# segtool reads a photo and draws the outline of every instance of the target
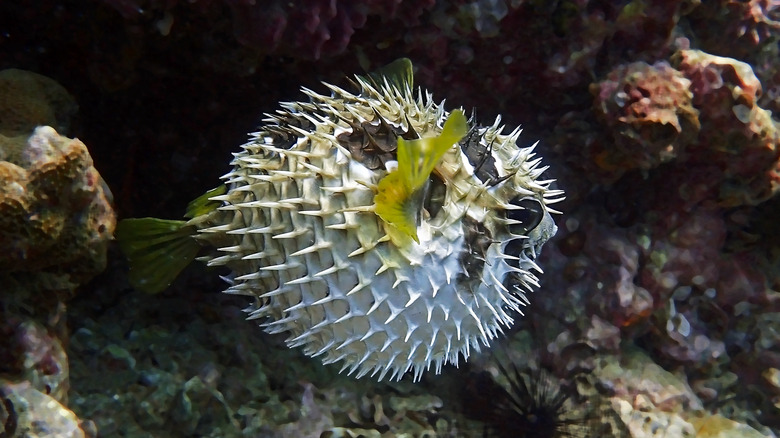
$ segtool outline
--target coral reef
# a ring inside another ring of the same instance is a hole
[[[64,347],[67,343],[65,302],[75,294],[75,289],[104,269],[108,245],[112,237],[115,219],[110,192],[95,168],[85,145],[80,141],[62,136],[52,127],[38,125],[48,123],[67,130],[76,105],[71,96],[59,85],[46,77],[25,71],[12,69],[0,71],[0,227],[0,376],[1,417],[5,436],[67,436],[78,437],[95,434],[88,422],[82,424],[67,407],[69,384],[69,365]]]
[[[693,104],[702,111],[701,117],[703,128],[695,146],[690,152],[690,163],[719,167],[723,173],[724,180],[721,185],[718,201],[723,205],[732,206],[761,203],[776,193],[780,179],[778,169],[780,154],[780,129],[770,112],[758,106],[758,100],[762,91],[761,85],[748,64],[733,59],[718,57],[694,50],[682,50],[673,57],[678,69],[690,80],[694,98]]]
[[[777,294],[766,280],[776,275],[762,265],[769,249],[755,250],[756,235],[744,232],[751,219],[761,217],[760,204],[775,200],[780,141],[777,122],[759,103],[762,86],[747,63],[684,48],[670,56],[668,63],[620,65],[593,87],[594,113],[579,110],[563,117],[556,129],[556,148],[571,166],[583,170],[578,176],[563,175],[565,179],[589,180],[600,185],[588,193],[575,194],[575,203],[563,223],[563,234],[546,265],[562,266],[562,276],[547,283],[546,288],[563,290],[564,302],[577,302],[586,312],[543,303],[546,316],[564,312],[549,350],[555,352],[558,367],[570,367],[578,361],[599,365],[581,351],[567,354],[583,344],[593,351],[620,355],[622,372],[628,369],[626,345],[631,341],[647,350],[666,370],[685,367],[690,388],[686,401],[637,400],[636,395],[621,394],[615,384],[623,381],[595,367],[593,373],[623,401],[615,407],[635,437],[644,435],[631,425],[651,423],[674,433],[693,436],[695,430],[722,427],[724,436],[739,436],[745,423],[756,429],[749,434],[773,434],[760,423],[776,425],[775,389],[758,389],[776,363],[769,352],[774,341],[755,343],[755,332],[768,333],[777,311]],[[707,413],[714,406],[742,425],[734,425],[716,418],[691,420],[680,409]],[[648,119],[669,130],[662,143],[672,147],[654,149],[655,131],[646,128]],[[738,407],[752,396],[763,409],[743,411]],[[634,417],[637,410],[654,414],[643,419]],[[625,99],[638,89],[639,103]],[[633,150],[624,146],[626,140],[640,142]],[[677,418],[657,416],[662,412],[676,412]],[[629,117],[637,107],[643,118]],[[662,86],[636,86],[644,81]],[[742,387],[731,376],[740,376]],[[687,123],[679,123],[681,113]]]
[[[1,7],[10,19],[0,40],[9,55],[0,60],[0,66],[31,69],[56,78],[78,97],[81,108],[79,132],[118,198],[124,216],[174,215],[228,169],[224,159],[263,112],[271,112],[276,101],[298,99],[297,90],[407,56],[418,66],[415,81],[448,100],[447,106],[479,107],[479,121],[502,114],[508,125],[524,124],[524,136],[543,139],[537,149],[567,194],[556,240],[548,243],[539,264],[546,270],[542,287],[507,340],[508,356],[522,369],[534,355],[555,380],[585,398],[600,397],[608,414],[596,419],[637,437],[663,433],[696,436],[777,436],[780,430],[780,245],[776,224],[780,209],[777,185],[780,84],[778,2],[773,0],[734,1],[467,0],[400,4],[385,15],[376,11],[395,2],[331,2],[336,6],[295,11],[278,1],[260,18],[245,1],[177,1],[115,0],[64,6],[49,0],[30,5],[7,2]],[[498,378],[489,356],[476,356],[471,371],[453,371],[413,387],[369,386],[333,375],[277,347],[275,339],[242,340],[240,315],[227,298],[214,298],[221,285],[208,274],[190,270],[173,290],[152,300],[128,290],[121,263],[111,259],[109,274],[98,278],[71,304],[68,318],[75,332],[67,351],[71,362],[70,404],[81,418],[92,418],[106,435],[124,428],[141,436],[165,423],[203,434],[238,435],[239,431],[340,436],[406,434],[481,436],[482,425],[460,418],[451,393],[486,370]],[[38,370],[57,349],[18,344],[38,353]],[[35,371],[55,382],[58,375]]]
[[[3,97],[0,107],[0,222],[0,280],[5,286],[3,292],[6,300],[12,295],[29,297],[49,291],[63,300],[78,285],[88,280],[104,268],[108,243],[112,238],[115,222],[110,191],[95,168],[86,147],[81,141],[61,136],[51,125],[67,131],[77,106],[71,95],[61,86],[49,78],[31,72],[15,69],[0,70],[0,93]]]
[[[41,324],[33,320],[26,320],[19,316],[6,315],[3,325],[0,329],[2,336],[0,357],[3,361],[0,370],[4,376],[13,376],[15,380],[27,382],[34,388],[62,402],[66,402],[67,398],[69,370],[66,353],[61,342]]]
[[[695,26],[697,35],[700,39],[701,47],[707,50],[715,51],[730,57],[741,58],[748,58],[757,53],[765,46],[776,40],[780,32],[780,3],[776,0],[750,0],[746,1],[726,0],[720,0],[711,2],[705,2],[693,12],[692,20],[697,24],[706,19],[707,25]]]

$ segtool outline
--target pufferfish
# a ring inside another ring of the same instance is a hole
[[[551,188],[553,181],[539,179],[544,170],[531,147],[517,147],[520,128],[504,135],[499,116],[491,126],[481,126],[458,109],[448,112],[421,88],[414,93],[411,61],[403,58],[368,76],[356,76],[354,93],[328,83],[329,96],[303,88],[309,102],[281,103],[281,109],[264,119],[265,125],[233,156],[232,170],[223,176],[224,184],[189,203],[185,222],[148,218],[124,220],[118,227],[117,237],[130,262],[130,281],[135,287],[152,292],[164,289],[205,245],[213,251],[199,258],[209,266],[229,267],[226,293],[251,297],[247,319],[258,320],[267,333],[286,333],[286,344],[359,377],[367,375],[398,380],[409,371],[416,382],[433,365],[436,373],[486,346],[510,325],[528,302],[526,294],[538,286],[536,259],[544,243],[556,233],[550,204],[562,199],[562,191]]]

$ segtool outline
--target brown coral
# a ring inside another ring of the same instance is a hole
[[[683,147],[695,137],[699,128],[698,111],[693,108],[690,81],[663,60],[652,65],[642,62],[637,62],[617,67],[601,82],[591,85],[590,90],[594,97],[594,109],[597,115],[613,135],[613,142],[608,142],[597,160],[602,167],[620,172],[636,168],[648,170],[675,158]]]
[[[691,147],[689,162],[716,164],[722,168],[724,177],[719,200],[725,206],[754,205],[764,201],[777,192],[780,187],[780,131],[770,112],[759,107],[757,103],[762,91],[760,83],[749,64],[732,59],[708,54],[697,50],[682,50],[674,55],[673,60],[677,67],[691,82],[694,106],[701,111],[702,130],[695,147]]]
[[[9,138],[0,136],[0,155],[5,161],[0,161],[0,277],[4,285],[11,285],[9,293],[17,288],[65,291],[90,278],[104,268],[107,246],[113,232],[115,221],[110,192],[95,168],[86,147],[81,141],[60,136],[52,127],[38,127],[25,143],[21,137]]]
[[[50,125],[59,130],[66,129],[70,119],[75,113],[78,107],[73,98],[61,85],[49,78],[32,72],[16,69],[8,69],[0,71],[0,96],[4,96],[0,101],[0,133],[8,136],[27,135],[38,125]]]

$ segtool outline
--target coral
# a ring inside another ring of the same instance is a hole
[[[99,272],[105,267],[106,251],[116,222],[111,203],[111,193],[94,167],[86,146],[78,140],[61,137],[52,127],[39,127],[23,144],[19,138],[0,138],[0,155],[6,161],[0,161],[0,264],[0,279],[11,288],[2,292],[9,295],[12,291],[25,290],[28,295],[48,289],[66,293]]]
[[[707,415],[699,416],[688,419],[689,423],[695,428],[695,437],[700,438],[757,438],[766,437],[766,435],[749,426],[726,418],[720,415]]]
[[[560,267],[561,276],[545,283],[550,290],[565,291],[559,299],[579,303],[583,310],[576,309],[564,310],[563,318],[575,322],[574,326],[567,324],[575,332],[573,339],[579,339],[596,350],[614,351],[616,346],[616,336],[620,331],[642,326],[656,308],[657,299],[636,278],[644,267],[644,248],[640,245],[647,237],[630,230],[613,229],[604,225],[604,217],[586,213],[571,218],[562,225],[567,237],[558,241],[551,250],[553,259],[546,262]],[[543,313],[560,313],[555,308],[556,299],[549,302],[545,299],[539,304],[544,307]]]
[[[115,222],[110,193],[93,165],[84,143],[61,136],[53,127],[37,125],[50,124],[67,129],[76,106],[72,98],[62,87],[46,77],[20,70],[5,70],[0,73],[0,188],[0,320],[0,372],[3,376],[0,392],[2,396],[2,419],[9,436],[32,434],[79,437],[96,435],[89,422],[80,424],[74,414],[66,408],[69,373],[68,362],[63,345],[67,343],[64,302],[73,296],[75,288],[101,271],[105,265],[107,248]]]
[[[33,437],[54,436],[66,438],[80,438],[97,436],[94,430],[90,425],[81,423],[74,413],[63,406],[55,399],[36,389],[26,382],[13,384],[0,378],[0,420],[3,425],[3,436],[14,437]]]
[[[101,271],[105,263],[106,249],[114,228],[115,219],[111,205],[111,193],[92,164],[92,159],[83,143],[63,137],[53,128],[44,125],[48,124],[67,129],[77,106],[68,92],[53,80],[28,71],[9,69],[0,72],[0,145],[0,262],[0,278],[6,287],[3,291],[5,301],[22,290],[25,296],[48,290],[63,294],[60,298],[67,297],[74,287]],[[18,302],[23,300],[22,295],[13,297]]]
[[[638,51],[653,57],[663,56],[673,47],[675,22],[689,10],[686,1],[650,2],[628,2],[560,1],[556,2],[522,1],[502,2],[460,0],[449,2],[438,2],[431,12],[430,19],[435,28],[421,26],[409,29],[404,50],[414,59],[420,59],[419,77],[436,91],[447,90],[448,99],[486,111],[501,112],[525,123],[538,118],[541,123],[549,123],[546,117],[558,117],[568,109],[581,103],[589,77],[602,72],[605,67],[624,61],[626,54]]]
[[[283,53],[296,53],[302,51],[317,60],[324,55],[332,55],[342,53],[346,48],[355,30],[364,27],[370,15],[378,17],[388,26],[392,23],[414,22],[421,13],[433,5],[433,1],[407,2],[380,0],[361,2],[322,0],[302,2],[276,1],[259,4],[243,0],[227,0],[233,14],[236,35],[239,41],[247,45]]]
[[[737,38],[745,38],[750,42],[756,45],[767,42],[770,38],[776,39],[777,35],[780,35],[780,3],[776,0],[760,0],[740,1],[730,0],[726,2],[726,6],[730,14],[736,17],[740,25],[735,28]]]
[[[754,434],[769,432],[765,424],[778,425],[776,385],[766,385],[778,365],[776,325],[778,307],[776,293],[767,289],[767,279],[775,277],[764,257],[774,257],[774,219],[769,219],[777,194],[778,138],[777,123],[768,111],[760,107],[761,85],[749,64],[685,48],[674,54],[663,68],[686,85],[677,91],[690,95],[686,102],[670,104],[668,108],[690,114],[693,107],[701,128],[688,124],[679,135],[687,136],[684,145],[669,156],[651,155],[643,168],[623,159],[618,162],[626,168],[604,168],[597,151],[606,150],[627,130],[621,119],[631,107],[608,106],[621,89],[605,79],[592,87],[598,118],[582,112],[572,112],[558,124],[560,139],[557,147],[571,167],[585,171],[578,178],[603,184],[587,193],[578,195],[561,229],[562,235],[543,261],[547,266],[558,266],[565,280],[558,284],[556,275],[546,277],[545,290],[561,288],[566,292],[551,303],[541,302],[545,315],[561,314],[560,335],[547,345],[559,366],[575,367],[593,363],[579,350],[585,345],[598,352],[621,354],[620,370],[629,368],[623,347],[628,339],[645,348],[656,362],[668,369],[684,366],[693,391],[687,403],[699,396],[697,406],[705,412],[715,405],[728,414],[729,421],[713,421],[709,427],[730,430],[723,436],[738,436],[742,429]],[[665,403],[647,396],[639,407],[635,395],[614,406],[636,436],[645,423],[676,433],[693,433],[692,422],[680,414],[667,415],[657,411]],[[639,80],[654,77],[648,65],[634,64]],[[555,307],[559,302],[574,302],[585,311]],[[618,380],[604,376],[601,385],[614,389]],[[766,222],[743,231],[739,227],[750,220]],[[622,150],[608,154],[609,158],[621,157]],[[766,253],[755,250],[758,239]],[[649,153],[654,150],[644,147],[637,150]],[[754,209],[766,203],[771,207]]]
[[[68,364],[65,351],[59,339],[55,337],[41,324],[32,320],[24,320],[17,316],[7,316],[0,330],[0,373],[4,376],[13,376],[14,380],[28,382],[35,389],[53,398],[63,404],[67,404],[68,378]]]
[[[718,0],[704,3],[693,12],[691,19],[696,25],[693,29],[695,34],[700,38],[701,47],[709,51],[738,58],[750,57],[759,52],[761,48],[772,43],[780,37],[780,2],[776,0]]]
[[[771,435],[765,424],[779,425],[775,404],[780,393],[768,377],[780,365],[776,353],[777,295],[766,287],[777,259],[774,215],[777,189],[778,125],[769,111],[759,106],[762,86],[749,64],[689,49],[680,49],[666,63],[621,65],[592,86],[595,115],[581,110],[568,113],[558,124],[556,149],[575,172],[562,174],[576,189],[566,191],[575,197],[561,229],[561,237],[542,260],[564,276],[548,275],[543,289],[564,291],[559,297],[545,296],[539,303],[543,315],[556,315],[558,335],[546,345],[558,367],[569,369],[590,366],[593,362],[585,352],[619,354],[621,373],[630,367],[624,349],[628,339],[647,350],[654,361],[669,370],[684,366],[691,389],[685,403],[695,401],[704,419],[709,409],[721,408],[729,420],[708,422],[708,434],[721,427],[725,436],[739,436],[740,432]],[[651,424],[670,433],[694,433],[693,422],[680,413],[663,413],[677,404],[634,394],[613,405],[635,436],[643,436],[642,425]],[[630,116],[665,111],[669,120],[676,116],[682,130],[667,122],[673,140],[682,139],[664,156],[650,142],[636,147],[633,161],[626,159],[625,139],[644,138],[635,134],[646,119]],[[648,106],[618,99],[621,91],[643,90],[633,84],[656,81],[660,78],[675,78],[661,95],[669,99],[668,105]],[[601,386],[615,390],[620,382],[638,382],[637,378],[618,379],[597,373]],[[678,114],[695,115],[699,128],[689,120],[681,121]],[[558,305],[562,302],[577,302],[577,309]]]
[[[636,168],[648,170],[677,157],[688,143],[697,136],[699,127],[698,111],[693,108],[690,81],[664,61],[651,65],[639,62],[619,66],[608,74],[606,79],[589,87],[594,97],[594,111],[613,137],[602,144],[606,145],[602,151],[593,151],[595,162],[604,170],[610,172],[615,179],[627,171]]]
[[[758,107],[758,100],[761,94],[761,85],[748,64],[728,58],[719,57],[695,50],[681,50],[673,58],[676,68],[691,81],[694,106],[700,110],[701,132],[696,146],[691,147],[689,163],[720,166],[724,174],[718,200],[722,205],[733,206],[744,204],[757,204],[766,200],[776,192],[780,183],[780,130],[777,122],[771,116],[771,112]]]
[[[636,348],[625,348],[618,362],[616,356],[602,356],[593,372],[596,377],[606,385],[610,385],[612,396],[634,403],[638,402],[643,397],[647,403],[666,412],[672,412],[680,414],[697,410],[702,408],[701,402],[682,379],[661,367],[642,351]]]
[[[0,325],[0,385],[0,422],[4,436],[12,437],[21,436],[52,436],[73,437],[96,436],[92,423],[79,421],[73,412],[66,408],[68,397],[69,383],[68,363],[65,351],[60,341],[40,323],[4,312],[3,321]]]
[[[629,430],[631,437],[640,438],[649,438],[657,436],[657,431],[661,431],[665,435],[683,438],[695,437],[696,435],[692,425],[684,420],[679,414],[663,412],[656,412],[652,410],[652,405],[647,402],[645,398],[640,396],[633,403],[623,400],[616,400],[613,405],[614,409],[620,415],[621,419]]]
[[[587,114],[578,111],[567,115],[558,123],[557,149],[567,156],[567,161],[585,170],[584,177],[597,183],[612,184],[631,170],[639,169],[647,176],[647,171],[665,163],[670,164],[649,177],[669,188],[682,187],[668,192],[686,210],[699,203],[709,200],[728,207],[759,204],[778,191],[780,158],[780,131],[770,112],[758,106],[762,87],[749,65],[734,59],[719,57],[695,50],[680,50],[671,57],[673,68],[666,61],[650,65],[641,62],[617,67],[603,80],[591,85],[596,120],[601,126],[600,130],[594,128],[594,120]]]

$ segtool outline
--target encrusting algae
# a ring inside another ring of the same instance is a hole
[[[413,93],[411,61],[403,58],[366,77],[356,76],[357,95],[327,83],[331,96],[304,89],[310,101],[285,103],[234,157],[224,185],[189,203],[185,222],[146,218],[121,221],[116,236],[130,261],[132,285],[148,292],[162,291],[204,246],[217,249],[200,258],[210,266],[226,266],[232,271],[226,293],[250,296],[255,302],[246,310],[268,333],[288,333],[287,346],[301,347],[308,356],[321,356],[324,363],[340,362],[349,373],[398,379],[413,369],[415,381],[434,363],[436,374],[446,362],[457,365],[460,356],[466,359],[513,323],[513,314],[528,302],[525,293],[538,286],[536,258],[545,242],[557,232],[549,205],[562,199],[563,192],[549,188],[552,181],[539,179],[544,170],[532,147],[518,148],[519,129],[503,135],[499,117],[491,127],[480,126],[457,109],[449,113],[426,92]]]

